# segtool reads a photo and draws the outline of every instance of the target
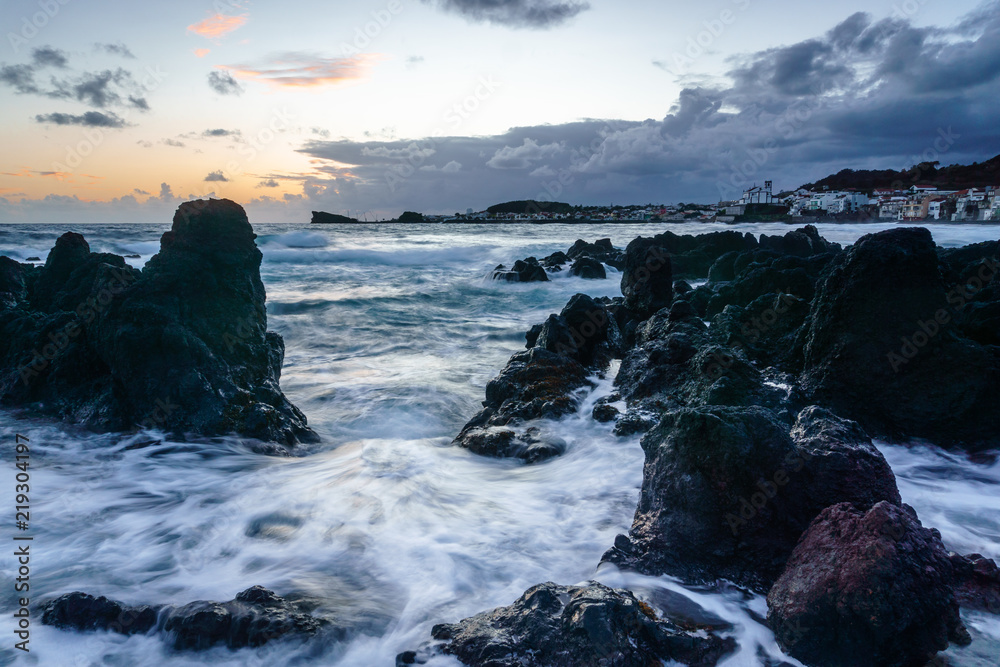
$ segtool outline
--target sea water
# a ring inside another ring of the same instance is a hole
[[[257,454],[235,437],[196,443],[173,442],[161,434],[99,435],[46,419],[18,419],[0,410],[0,502],[13,513],[15,433],[31,440],[31,601],[78,590],[134,604],[226,600],[253,584],[316,602],[317,612],[355,630],[346,642],[280,642],[257,649],[173,653],[162,637],[63,632],[32,621],[29,655],[13,649],[16,567],[11,539],[13,516],[5,518],[0,547],[0,663],[51,665],[392,665],[395,655],[429,640],[431,626],[509,604],[538,582],[573,584],[593,579],[632,589],[645,598],[685,599],[729,623],[740,648],[724,665],[799,664],[782,655],[765,624],[766,603],[726,586],[690,589],[673,580],[596,569],[602,554],[631,524],[642,480],[643,455],[637,437],[620,438],[588,416],[595,400],[611,392],[616,365],[583,396],[579,412],[543,425],[568,443],[567,454],[537,466],[476,456],[450,442],[481,406],[485,385],[524,344],[524,331],[560,309],[574,293],[620,296],[619,273],[594,282],[555,272],[547,283],[511,284],[488,280],[495,265],[566,249],[577,239],[611,238],[616,247],[663,230],[696,233],[726,229],[783,235],[789,225],[721,225],[692,223],[580,225],[254,225],[263,259],[269,329],[279,332],[287,344],[281,386],[323,439],[287,458]],[[938,527],[949,549],[1000,558],[1000,463],[923,446],[879,445],[897,476],[903,499],[915,507],[924,525]],[[93,250],[140,256],[126,260],[140,268],[156,250],[165,225],[0,225],[0,253],[22,261],[45,257],[60,233],[83,232]],[[954,666],[994,665],[1000,650],[1000,620],[983,614],[965,613],[975,644],[946,653]],[[932,225],[936,242],[947,247],[1000,238],[999,226]],[[818,226],[824,237],[845,244],[893,224]],[[156,446],[129,448],[152,435],[163,440]],[[454,659],[442,657],[431,664],[458,665]]]

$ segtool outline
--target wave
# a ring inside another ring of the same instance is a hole
[[[265,245],[262,250],[266,262],[307,264],[328,263],[333,264],[338,263],[368,265],[414,266],[452,265],[478,261],[486,261],[496,253],[495,247],[487,246],[468,246],[429,250],[409,249],[387,250],[372,250],[356,248],[348,249],[326,250],[298,248],[276,248]]]

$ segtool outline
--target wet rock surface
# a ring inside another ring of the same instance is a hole
[[[407,652],[397,657],[397,665],[419,664],[438,651],[452,655],[471,667],[567,667],[651,665],[670,660],[687,665],[711,666],[734,649],[734,640],[722,640],[712,634],[688,632],[668,620],[660,618],[649,605],[640,601],[630,592],[592,582],[585,586],[560,586],[550,583],[534,586],[510,606],[483,613],[456,623],[433,626],[432,636],[443,643],[437,649]]]
[[[669,574],[693,582],[708,582],[723,578],[763,593],[777,579],[805,528],[827,506],[847,500],[865,508],[879,501],[901,502],[889,465],[857,426],[815,407],[803,410],[792,429],[763,407],[727,407],[715,406],[669,412],[641,441],[646,455],[643,486],[630,535],[620,535],[603,560],[648,574]]]
[[[813,522],[795,549],[782,575],[768,594],[768,621],[784,651],[810,665],[843,667],[866,664],[908,667],[921,667],[952,642],[963,646],[971,640],[959,616],[959,607],[955,595],[956,572],[935,531],[922,528],[911,507],[881,502],[865,512],[846,502],[828,508]]]
[[[0,329],[4,343],[0,353],[0,399],[5,404],[77,422],[95,430],[116,431],[155,427],[175,434],[216,435],[232,433],[286,445],[317,439],[302,413],[286,399],[278,386],[285,348],[280,335],[267,331],[264,288],[259,275],[261,255],[254,242],[255,236],[242,208],[229,200],[191,201],[179,206],[171,230],[162,235],[160,252],[152,257],[142,271],[129,267],[121,256],[93,252],[80,234],[68,233],[60,237],[43,267],[0,263]]]
[[[67,594],[45,604],[42,609],[42,622],[65,630],[88,631],[102,630],[128,635],[155,632],[164,634],[176,650],[204,650],[220,644],[232,649],[261,646],[271,641],[292,638],[305,639],[323,630],[336,632],[328,620],[315,617],[305,612],[298,606],[258,585],[239,593],[234,600],[226,602],[195,602],[179,607],[164,605],[127,606],[119,602],[78,592]]]
[[[566,445],[556,438],[540,438],[537,430],[527,425],[531,420],[559,417],[578,409],[577,390],[588,384],[588,377],[606,366],[619,352],[621,340],[616,321],[605,304],[580,293],[573,297],[558,315],[553,314],[544,323],[533,328],[526,335],[528,350],[513,355],[501,373],[487,384],[483,410],[467,423],[454,442],[478,454],[504,458],[511,457],[534,463],[563,453]]]
[[[924,228],[903,228],[862,237],[819,283],[803,345],[804,368],[801,380],[804,392],[813,400],[863,424],[870,433],[891,438],[925,438],[942,445],[958,445],[974,450],[1000,445],[996,416],[1000,363],[997,348],[986,347],[962,335],[954,323],[957,316],[948,300],[947,286],[939,268],[938,255],[930,233]]]
[[[517,260],[513,265],[511,269],[507,269],[504,265],[498,265],[494,270],[492,277],[495,280],[502,280],[508,282],[544,282],[549,280],[545,270],[534,256],[523,260]]]

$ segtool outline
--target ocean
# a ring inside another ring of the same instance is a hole
[[[286,351],[281,387],[322,438],[287,458],[254,453],[236,438],[128,447],[158,434],[96,434],[46,419],[19,419],[0,409],[1,501],[6,509],[15,506],[13,457],[16,432],[31,439],[32,527],[31,597],[34,601],[78,590],[135,604],[228,600],[250,585],[263,585],[282,595],[312,598],[320,612],[356,629],[344,642],[279,642],[257,649],[176,653],[159,637],[69,633],[33,622],[30,655],[12,649],[17,565],[10,542],[0,548],[0,663],[51,665],[390,665],[401,652],[430,640],[430,627],[511,603],[530,586],[547,581],[568,585],[593,579],[646,594],[681,596],[729,622],[740,649],[721,664],[732,666],[799,665],[782,655],[764,623],[765,600],[728,587],[688,589],[669,577],[653,578],[597,568],[600,556],[631,523],[642,480],[643,455],[637,437],[620,438],[589,417],[594,401],[610,392],[615,368],[585,397],[579,411],[547,426],[569,444],[567,454],[537,466],[477,456],[450,443],[481,405],[485,385],[524,344],[524,332],[580,292],[596,296],[620,296],[619,274],[609,268],[609,279],[590,281],[559,273],[548,283],[510,284],[488,280],[495,265],[566,249],[577,239],[611,238],[616,247],[659,232],[702,233],[722,228],[781,235],[795,227],[781,224],[732,225],[694,223],[589,225],[254,225],[262,249],[269,328],[284,336]],[[948,549],[1000,559],[1000,462],[938,450],[929,444],[880,446],[896,475],[903,500],[915,507],[924,525],[938,528]],[[81,231],[94,250],[140,256],[126,260],[139,267],[155,253],[167,224],[67,224],[0,224],[0,253],[21,261],[46,255],[60,233]],[[1000,618],[963,612],[976,642],[944,654],[954,666],[995,665],[1000,651]],[[950,247],[1000,238],[999,225],[929,225],[937,244]],[[893,224],[817,225],[824,238],[845,244]],[[429,665],[459,665],[444,656]]]

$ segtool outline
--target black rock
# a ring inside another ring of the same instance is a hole
[[[163,233],[160,252],[152,257],[141,272],[128,266],[120,256],[92,253],[82,236],[70,232],[60,237],[43,267],[19,269],[26,290],[20,293],[18,273],[5,263],[3,282],[14,286],[0,315],[0,330],[6,343],[0,358],[0,399],[4,404],[31,408],[31,412],[58,416],[101,431],[154,427],[182,436],[234,433],[283,444],[315,440],[303,414],[283,396],[278,383],[285,349],[280,335],[266,331],[265,292],[260,277],[261,254],[254,242],[255,236],[242,208],[229,200],[191,201],[179,206],[171,231]]]
[[[973,451],[1000,445],[1000,433],[996,428],[997,400],[996,388],[1000,382],[1000,349],[984,346],[963,336],[954,323],[956,316],[946,296],[946,285],[940,272],[937,252],[929,232],[922,228],[903,228],[862,237],[831,270],[819,286],[804,344],[803,390],[813,402],[829,406],[838,413],[860,422],[870,433],[889,438],[925,438],[937,444],[963,446]]]
[[[625,306],[643,320],[662,308],[669,306],[672,300],[672,267],[668,249],[664,247],[656,240],[639,237],[631,242],[625,250],[625,264],[621,281],[622,294],[625,298]]]
[[[524,260],[519,260],[515,262],[511,270],[506,270],[503,265],[496,267],[492,276],[494,280],[504,280],[508,282],[541,282],[548,281],[548,277],[545,271],[536,258],[531,257]]]
[[[607,274],[603,264],[599,261],[588,257],[582,257],[574,262],[570,269],[570,274],[586,279],[607,279]]]
[[[510,606],[479,614],[458,623],[435,625],[432,630],[433,639],[444,642],[439,650],[455,656],[469,667],[626,667],[659,664],[664,661],[709,667],[735,648],[733,639],[724,641],[711,634],[686,632],[668,620],[659,618],[651,607],[626,590],[613,589],[593,581],[585,586],[559,586],[550,582],[534,586]],[[408,652],[397,657],[397,664],[412,664],[417,661],[417,652]]]
[[[640,500],[629,536],[620,535],[604,560],[651,575],[669,574],[693,582],[711,582],[722,577],[763,593],[775,581],[805,528],[825,507],[845,500],[866,508],[883,499],[899,503],[894,477],[886,462],[857,426],[816,408],[804,410],[791,433],[770,411],[760,407],[704,407],[665,414],[658,426],[641,439],[646,458]]]
[[[607,306],[583,294],[575,294],[558,315],[551,315],[534,335],[534,328],[526,336],[531,347],[540,347],[566,356],[586,366],[603,367],[612,357],[617,356],[621,346],[621,339],[616,320],[609,312]]]
[[[781,647],[789,654],[810,665],[821,667],[853,667],[857,665],[877,665],[889,667],[922,667],[951,642],[964,645],[972,641],[959,616],[959,606],[955,597],[956,572],[936,532],[922,527],[911,507],[881,502],[866,511],[844,502],[825,509],[814,521],[793,552],[782,575],[767,595],[768,620]]]
[[[556,418],[574,411],[578,404],[572,393],[587,383],[588,372],[579,362],[541,347],[534,347],[526,351],[513,355],[501,373],[487,384],[484,409],[465,425],[454,442],[479,454],[500,457],[520,458],[528,462],[537,462],[561,453],[563,448],[557,443],[541,441],[523,426],[524,422],[542,418]]]
[[[118,602],[77,592],[64,595],[42,606],[42,623],[68,630],[87,631],[103,630],[127,635],[148,633],[153,630],[169,634],[174,648],[180,650],[202,650],[221,644],[231,649],[260,646],[277,639],[290,637],[307,638],[326,628],[336,631],[327,620],[311,616],[292,603],[259,586],[242,591],[230,602],[195,602],[179,607],[162,605],[130,607]]]
[[[124,635],[145,634],[156,627],[158,615],[163,606],[153,606],[143,605],[131,607],[105,597],[96,597],[80,592],[74,592],[62,596],[43,605],[41,619],[43,624],[68,630],[85,631],[109,631]]]
[[[962,608],[1000,615],[1000,570],[994,561],[979,554],[972,554],[965,556],[951,555],[958,579],[958,586],[956,590],[956,598]]]

